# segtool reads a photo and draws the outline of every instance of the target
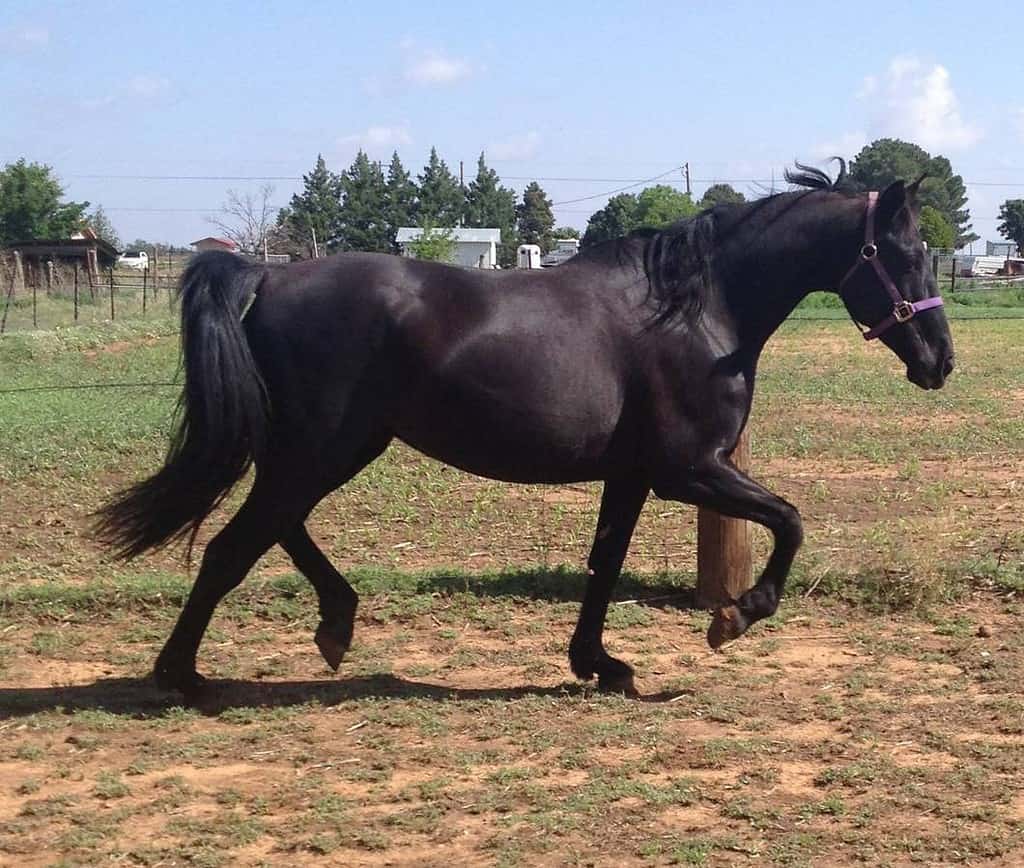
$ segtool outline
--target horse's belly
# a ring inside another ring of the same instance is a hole
[[[421,412],[405,416],[394,432],[400,439],[427,455],[476,475],[513,482],[564,482],[603,478],[613,455],[615,420],[598,407],[578,402],[523,407],[504,404],[495,396],[448,398],[438,395],[421,407]]]

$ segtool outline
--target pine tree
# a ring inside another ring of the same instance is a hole
[[[450,171],[444,161],[439,158],[435,148],[432,147],[428,163],[419,177],[419,200],[416,217],[419,225],[424,225],[427,220],[439,227],[456,227],[465,212],[465,195],[459,181]]]
[[[528,185],[523,194],[523,202],[516,206],[518,232],[522,243],[540,245],[543,254],[551,249],[553,242],[552,232],[554,225],[554,219],[551,203],[543,189],[534,181]]]
[[[498,174],[486,165],[485,154],[480,154],[476,178],[470,183],[466,197],[466,226],[480,228],[499,228],[502,238],[498,251],[498,262],[503,268],[515,265],[518,236],[516,229],[516,195],[514,190],[501,186]]]
[[[318,249],[322,256],[326,251],[336,249],[341,241],[341,190],[339,178],[328,170],[323,157],[318,154],[316,165],[311,173],[303,176],[304,188],[302,193],[293,195],[289,208],[279,216],[279,223],[292,243],[312,256],[314,232]]]
[[[393,154],[388,170],[386,188],[386,218],[392,250],[396,249],[395,238],[399,227],[407,227],[415,225],[415,215],[417,204],[417,188],[410,175],[404,168],[396,150]]]
[[[386,197],[386,185],[380,164],[371,162],[361,149],[352,164],[340,177],[340,185],[343,197],[340,215],[341,249],[376,252],[391,252],[392,240],[387,218]]]

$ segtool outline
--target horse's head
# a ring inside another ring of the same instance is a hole
[[[918,232],[916,194],[919,181],[908,186],[898,180],[879,194],[869,192],[866,207],[866,219],[858,259],[840,283],[840,293],[850,315],[868,328],[865,339],[879,338],[905,363],[909,380],[924,389],[939,389],[953,368],[953,346],[947,322],[926,251]]]

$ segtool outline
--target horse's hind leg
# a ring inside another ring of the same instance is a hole
[[[321,620],[314,638],[317,646],[328,665],[336,671],[351,643],[358,597],[354,589],[334,567],[312,539],[301,520],[281,537],[280,543],[298,569],[312,584],[318,596]],[[389,435],[382,435],[369,440],[324,488],[323,495],[343,485],[384,452],[391,439]]]
[[[336,671],[351,643],[358,597],[354,589],[334,567],[312,540],[303,524],[298,524],[279,541],[296,566],[312,584],[318,596],[321,620],[315,635],[315,641],[326,663]]]
[[[216,606],[225,595],[237,586],[260,557],[308,512],[315,502],[315,490],[308,484],[303,486],[298,475],[286,478],[276,473],[273,482],[265,475],[259,474],[243,506],[206,547],[200,570],[174,630],[157,659],[154,674],[158,686],[193,694],[202,687],[203,679],[196,671],[196,659],[199,646]]]

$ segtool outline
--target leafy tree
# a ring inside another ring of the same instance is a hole
[[[459,181],[451,172],[445,162],[438,157],[436,149],[432,147],[428,163],[419,177],[419,202],[417,210],[418,223],[423,226],[425,221],[429,221],[439,226],[455,227],[463,216],[465,208],[465,195]]]
[[[940,211],[932,206],[926,205],[921,208],[919,223],[919,230],[922,238],[927,244],[930,249],[953,249],[956,240],[955,231]]]
[[[121,241],[115,229],[101,206],[97,205],[96,207],[85,219],[86,224],[96,233],[98,237],[110,244],[118,250],[122,249]]]
[[[0,173],[0,243],[47,238],[66,238],[82,226],[88,202],[61,202],[64,192],[51,167],[43,164],[29,163],[22,159],[5,166]]]
[[[516,251],[519,241],[516,225],[516,195],[514,190],[501,186],[497,173],[485,164],[485,155],[480,153],[477,175],[469,185],[466,196],[466,211],[465,224],[470,227],[481,228],[499,228],[502,238],[498,251],[498,262],[503,268],[515,265]]]
[[[727,183],[717,183],[710,186],[705,192],[700,202],[698,207],[702,210],[721,204],[743,204],[746,200],[743,194],[735,190],[732,186]]]
[[[392,237],[387,218],[387,195],[385,179],[379,164],[371,162],[366,154],[360,149],[353,163],[339,178],[343,199],[339,215],[341,240],[339,246],[343,249],[376,252],[388,252],[392,250]]]
[[[587,247],[605,241],[625,236],[639,225],[637,218],[637,197],[629,193],[621,193],[610,198],[605,206],[590,216],[580,247]]]
[[[896,139],[884,138],[875,141],[863,148],[850,165],[850,177],[864,189],[883,189],[895,180],[912,181],[927,174],[920,187],[919,200],[922,205],[930,205],[938,210],[954,229],[956,236],[955,246],[959,248],[978,238],[971,230],[969,211],[965,207],[967,200],[966,189],[961,177],[953,173],[949,160],[941,155],[933,157],[918,145]]]
[[[422,228],[422,232],[415,239],[408,243],[408,248],[416,259],[448,263],[453,262],[457,244],[452,229],[447,227],[437,228],[428,219]]]
[[[560,227],[556,227],[553,231],[553,237],[556,239],[580,239],[581,234],[577,228],[566,226],[562,226]]]
[[[1017,245],[1018,253],[1024,256],[1024,199],[1017,199],[1004,201],[999,212],[1000,223],[997,228],[1003,236]]]
[[[388,168],[385,196],[386,219],[389,229],[390,241],[393,249],[398,228],[414,225],[417,201],[417,188],[410,175],[404,168],[395,150]]]
[[[303,192],[293,196],[289,207],[278,214],[277,223],[289,240],[289,246],[303,251],[306,256],[313,256],[313,238],[315,234],[318,249],[320,253],[336,248],[341,240],[341,186],[339,177],[329,171],[322,155],[318,155],[313,171],[303,176]]]
[[[551,201],[536,181],[529,184],[524,191],[522,203],[516,206],[517,225],[521,243],[540,245],[542,253],[546,253],[551,249],[553,242],[552,232],[554,224]]]
[[[656,185],[644,189],[637,197],[636,221],[639,226],[661,228],[681,219],[692,216],[698,212],[698,208],[693,202],[689,194],[681,192],[667,185]]]

